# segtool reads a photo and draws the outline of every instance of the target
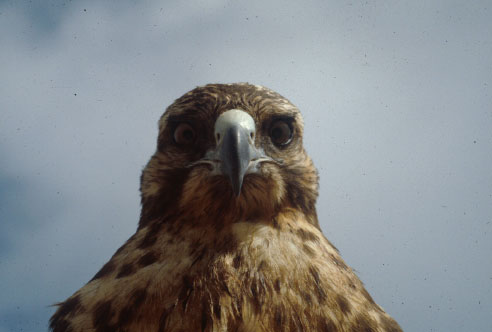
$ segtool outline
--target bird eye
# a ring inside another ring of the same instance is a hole
[[[189,145],[193,143],[194,143],[196,137],[194,129],[187,123],[180,123],[176,128],[174,132],[174,139],[177,144],[182,145]]]
[[[276,120],[272,125],[270,129],[270,137],[272,141],[275,145],[282,146],[287,145],[292,139],[293,135],[291,127],[288,123],[282,120]]]

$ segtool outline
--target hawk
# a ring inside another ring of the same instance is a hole
[[[242,83],[238,84],[211,84],[192,90],[175,101],[160,118],[156,152],[143,170],[140,189],[142,210],[137,230],[88,283],[61,304],[49,321],[52,332],[113,331],[143,332],[186,331],[387,331],[401,331],[399,325],[373,300],[351,268],[346,265],[338,251],[323,235],[318,223],[315,205],[318,193],[318,177],[316,169],[302,146],[303,121],[299,110],[285,98],[273,91],[260,86]]]

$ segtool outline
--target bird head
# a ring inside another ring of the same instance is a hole
[[[315,207],[318,185],[317,172],[302,145],[303,121],[299,110],[284,97],[264,87],[242,83],[238,84],[212,84],[197,88],[185,94],[168,107],[160,120],[157,150],[143,171],[141,179],[142,210],[140,228],[155,219],[177,211],[193,220],[212,220],[219,224],[228,221],[271,218],[283,208],[295,208],[304,212],[308,220],[317,225]]]

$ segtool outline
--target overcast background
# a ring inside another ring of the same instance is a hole
[[[206,83],[246,81],[270,87],[288,98],[302,110],[305,120],[305,144],[320,172],[321,184],[318,210],[323,231],[357,272],[375,299],[408,331],[492,331],[492,3],[488,1],[144,1],[0,1],[0,331],[45,331],[54,303],[65,299],[90,279],[120,245],[135,231],[140,210],[138,189],[141,170],[155,149],[158,119],[168,104],[190,89]]]

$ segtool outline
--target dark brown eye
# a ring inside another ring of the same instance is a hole
[[[189,145],[194,143],[196,137],[194,129],[187,123],[180,123],[176,128],[174,132],[174,139],[177,144],[182,145]]]
[[[275,145],[282,146],[287,145],[291,140],[293,135],[291,127],[288,123],[282,120],[276,120],[272,125],[269,133],[272,141]]]

